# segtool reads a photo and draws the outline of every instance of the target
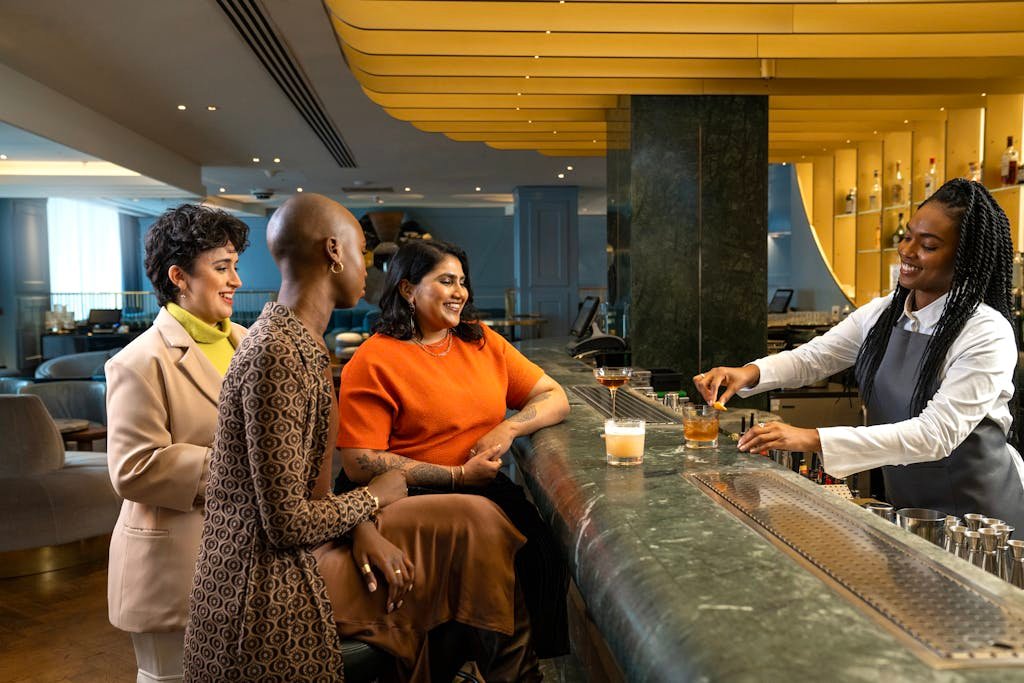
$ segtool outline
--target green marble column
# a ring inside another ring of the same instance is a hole
[[[768,98],[763,96],[632,96],[630,103],[629,149],[609,151],[609,227],[620,270],[628,273],[628,293],[621,279],[617,299],[628,304],[626,315],[634,365],[645,367],[671,367],[688,376],[718,364],[738,365],[763,355],[766,350],[768,146]],[[623,187],[628,187],[628,203],[623,207]],[[687,380],[682,388],[693,390]]]

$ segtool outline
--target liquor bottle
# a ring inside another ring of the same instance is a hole
[[[891,202],[894,206],[902,204],[904,200],[903,183],[903,177],[901,169],[901,161],[896,161],[896,170],[895,181],[892,187]]]
[[[982,176],[980,165],[978,162],[972,161],[969,164],[968,173],[966,177],[970,180],[976,182],[981,182]]]
[[[906,233],[903,217],[904,215],[902,212],[898,214],[898,220],[897,227],[891,238],[891,244],[893,248],[896,248],[902,240]]]
[[[1019,155],[1013,146],[1013,136],[1007,136],[1007,148],[1002,155],[1001,159],[1000,176],[1001,182],[1005,185],[1013,185],[1017,183],[1017,179],[1019,160]]]
[[[873,176],[873,182],[869,198],[869,210],[877,210],[879,207],[879,199],[881,191],[879,180],[879,171],[874,169]]]
[[[930,157],[929,160],[929,169],[924,178],[924,194],[923,199],[926,199],[932,195],[936,188],[935,185],[937,177],[936,168],[936,161],[934,157]]]
[[[851,188],[845,198],[845,213],[852,214],[856,212],[856,188]]]

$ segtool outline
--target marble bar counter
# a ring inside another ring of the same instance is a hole
[[[957,571],[1015,609],[1024,608],[1023,592],[833,495],[763,457],[741,454],[726,437],[718,450],[688,451],[682,445],[682,426],[648,426],[644,464],[627,468],[606,466],[601,432],[604,418],[570,394],[572,413],[565,422],[515,443],[515,460],[540,510],[562,542],[576,584],[593,621],[627,681],[930,681],[955,682],[1024,680],[1024,667],[941,669],[926,665],[902,640],[684,478],[688,473],[772,470],[806,490],[806,496],[827,498],[829,505],[846,506],[884,534],[896,535],[920,554]],[[591,369],[565,354],[564,340],[543,339],[520,343],[521,350],[564,386],[594,383]]]

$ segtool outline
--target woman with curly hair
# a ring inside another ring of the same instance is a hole
[[[899,283],[892,294],[867,303],[826,334],[793,351],[767,357],[738,368],[719,367],[693,377],[697,387],[708,402],[785,387],[802,387],[853,365],[867,413],[868,426],[801,429],[781,423],[754,425],[739,441],[740,450],[779,449],[821,453],[825,470],[838,478],[881,465],[888,499],[896,507],[930,508],[959,516],[972,511],[1008,521],[1020,535],[1024,527],[1024,463],[1006,439],[1012,420],[1009,408],[1017,350],[1010,321],[1012,249],[1008,218],[982,184],[958,178],[948,181],[917,209],[898,248],[900,260]]]
[[[222,379],[246,329],[230,321],[234,293],[241,285],[237,269],[238,257],[248,244],[248,226],[228,213],[199,205],[186,204],[161,214],[145,236],[145,267],[161,308],[152,326],[107,362],[108,464],[114,489],[125,499],[111,539],[108,580],[109,619],[114,626],[131,633],[137,659],[139,682],[180,680],[187,605],[202,530],[205,491]]]

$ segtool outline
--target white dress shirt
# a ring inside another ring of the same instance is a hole
[[[941,382],[938,390],[918,416],[901,422],[862,427],[819,427],[823,465],[828,474],[840,477],[884,465],[902,465],[939,460],[950,455],[986,416],[992,419],[1006,434],[1013,420],[1008,405],[1014,391],[1013,377],[1017,359],[1016,344],[1010,323],[993,308],[982,303],[950,346],[940,372]],[[798,388],[821,380],[854,365],[859,349],[874,323],[891,302],[892,294],[872,301],[858,309],[829,331],[798,348],[754,361],[760,371],[760,383],[737,393],[746,396],[779,388]],[[914,312],[907,306],[897,324],[909,331],[931,335],[940,319],[947,297],[946,295]],[[1024,464],[1014,450],[1011,454],[1024,485]]]

